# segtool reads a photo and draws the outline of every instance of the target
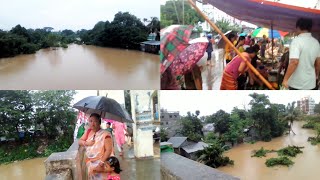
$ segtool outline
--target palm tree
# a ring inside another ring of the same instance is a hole
[[[216,168],[220,167],[221,166],[225,166],[229,164],[233,165],[233,160],[230,160],[229,157],[224,157],[223,155],[224,149],[222,148],[220,143],[212,143],[207,147],[197,153],[198,157],[197,161],[211,167]]]

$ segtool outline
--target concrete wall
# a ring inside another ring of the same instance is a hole
[[[56,153],[52,153],[44,162],[46,170],[46,180],[83,180],[81,170],[81,163],[83,159],[84,149],[83,147],[79,148],[78,141],[75,141],[70,147],[67,151],[63,152]]]
[[[186,158],[178,155],[177,154],[168,152],[169,153],[161,153],[161,179],[164,180],[201,180],[240,180],[240,179],[224,173],[220,171],[192,160]]]

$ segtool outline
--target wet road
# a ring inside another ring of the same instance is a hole
[[[205,54],[197,64],[201,66],[202,66],[201,74],[202,78],[202,84],[203,90],[219,90],[222,78],[223,70],[224,66],[223,55],[223,50],[221,49],[217,49],[219,50],[215,50],[212,56],[211,65],[206,65],[207,61],[207,53],[205,53]]]
[[[134,154],[133,147],[129,148],[126,144],[124,150],[125,153],[123,158],[122,159],[119,155],[118,157],[118,153],[116,150],[116,157],[119,158],[121,169],[124,170],[120,173],[121,179],[128,180],[138,180],[142,179],[149,180],[160,180],[160,151],[159,144],[156,144],[154,148],[155,158],[153,159],[136,159],[134,158]]]

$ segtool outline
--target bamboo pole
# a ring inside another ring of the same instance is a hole
[[[212,22],[210,20],[196,5],[193,1],[194,0],[188,0],[191,6],[204,18],[217,33],[221,35],[221,36],[235,51],[245,62],[246,64],[255,75],[270,89],[272,90],[276,90],[275,89],[252,65],[240,52],[233,44],[233,43],[229,41],[229,40],[217,26]]]

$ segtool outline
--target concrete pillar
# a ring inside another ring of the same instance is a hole
[[[153,145],[153,127],[152,104],[152,94],[155,90],[131,90],[130,93],[132,113],[132,117],[135,122],[133,125],[133,130],[134,150],[134,154],[136,158],[141,158],[152,157],[154,156]]]

